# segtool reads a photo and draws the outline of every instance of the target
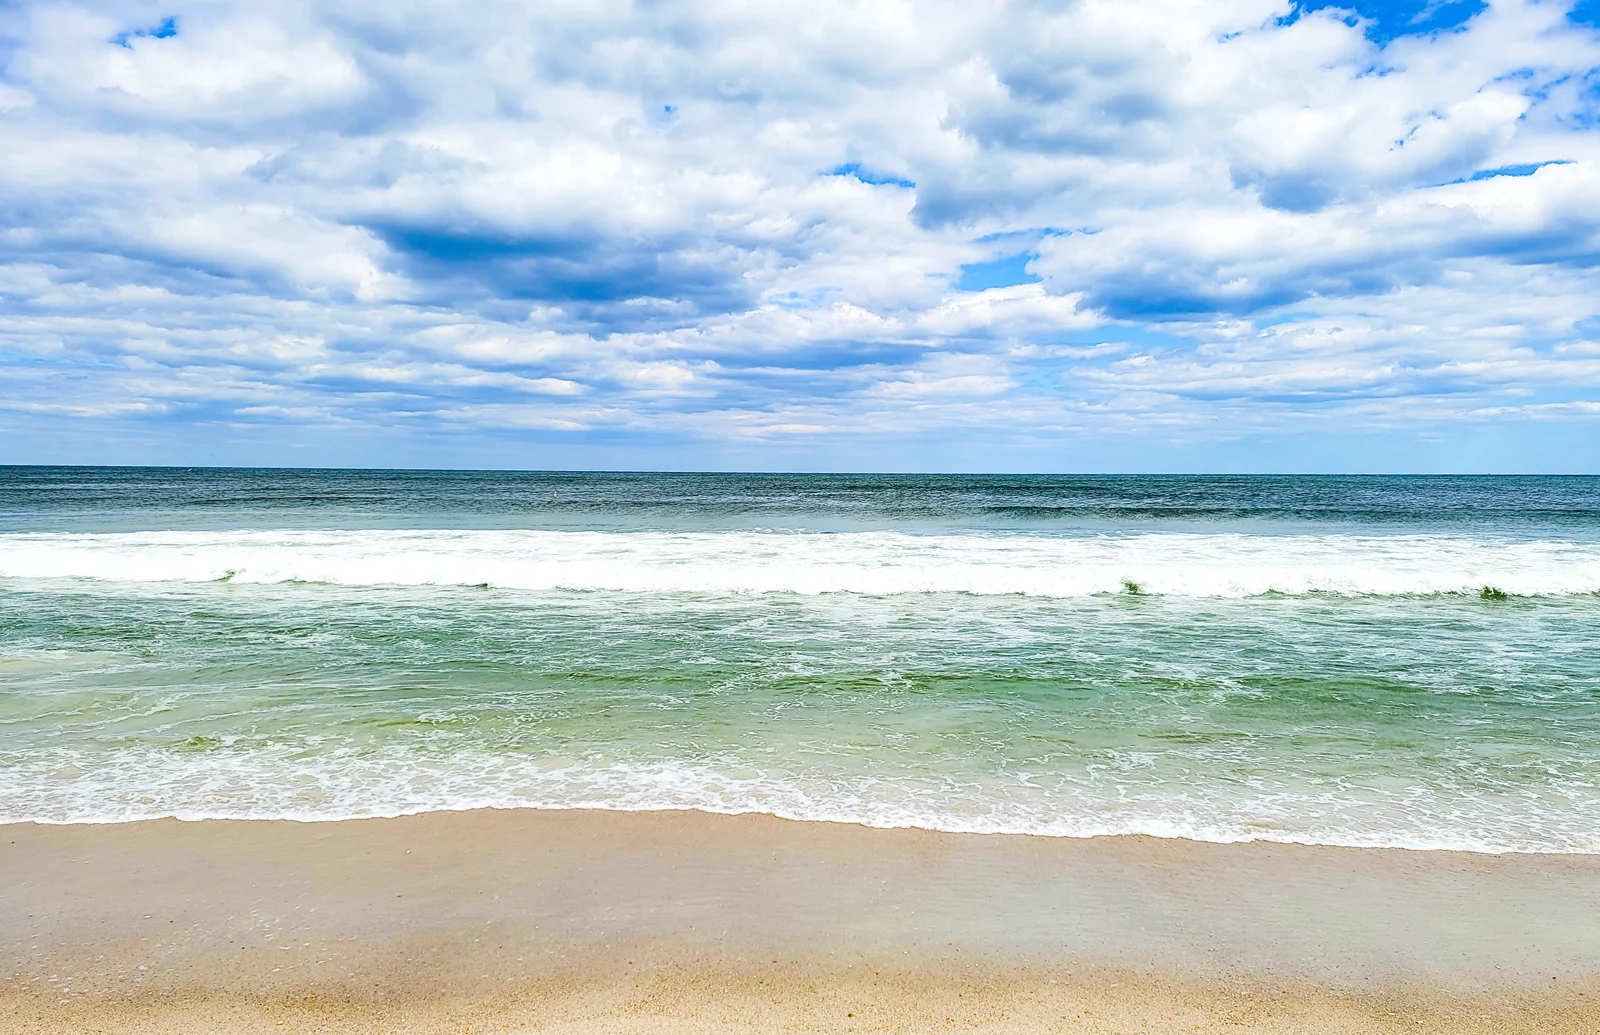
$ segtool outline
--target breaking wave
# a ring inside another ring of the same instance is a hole
[[[1267,594],[1408,595],[1471,593],[1491,599],[1600,593],[1600,544],[1430,535],[1268,535],[1152,532],[1096,535],[837,533],[749,531],[704,533],[466,530],[272,531],[93,533],[17,533],[0,535],[0,579],[68,579],[136,583],[320,583],[350,586],[478,586],[504,589],[719,594],[861,594],[952,593],[1067,597],[1122,593],[1196,597],[1244,597]]]

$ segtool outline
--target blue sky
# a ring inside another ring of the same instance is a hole
[[[1600,471],[1600,4],[1556,2],[1293,4],[1275,0],[1012,2],[610,2],[37,3],[0,0],[0,462],[911,470]]]

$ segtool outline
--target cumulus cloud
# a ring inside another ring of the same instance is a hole
[[[336,427],[371,432],[673,445],[686,465],[717,441],[880,443],[955,436],[1028,447],[1110,434],[1192,441],[1311,428],[1427,434],[1508,421],[1591,428],[1600,393],[1600,31],[1560,0],[1330,5],[1282,0],[812,3],[288,3],[25,1],[0,8],[0,425],[17,435],[44,419],[169,438]]]

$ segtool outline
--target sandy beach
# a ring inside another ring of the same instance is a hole
[[[1466,854],[1252,844],[1224,845],[1133,837],[1074,839],[952,834],[700,814],[510,810],[326,823],[156,821],[116,825],[10,825],[0,832],[0,950],[5,956],[0,1029],[31,1032],[460,1031],[620,1032],[849,1031],[1275,1032],[1595,1032],[1600,1016],[1600,857]]]

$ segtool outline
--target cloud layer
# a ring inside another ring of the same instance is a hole
[[[367,442],[494,465],[518,442],[557,460],[596,447],[698,467],[710,457],[824,457],[843,467],[978,443],[997,466],[1070,466],[1073,447],[1111,440],[1192,448],[1288,435],[1444,441],[1511,427],[1547,446],[1600,440],[1600,31],[1568,3],[1518,1],[1332,7],[1272,0],[898,3],[422,3],[325,0],[316,4],[12,3],[0,14],[0,422],[12,460],[59,458],[20,441],[164,443],[154,459],[209,441],[252,443],[249,456],[271,460],[274,440],[323,443],[302,456],[338,461],[337,442]]]

